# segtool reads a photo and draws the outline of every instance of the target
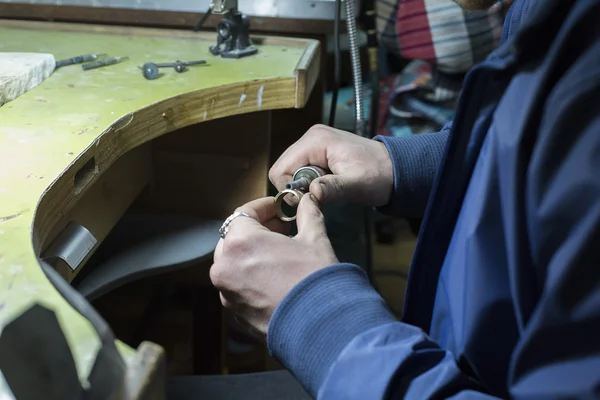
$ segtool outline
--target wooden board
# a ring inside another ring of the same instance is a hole
[[[74,266],[74,270],[65,262],[59,259],[55,267],[58,272],[67,282],[71,282],[81,270],[81,268],[114,227],[139,194],[149,183],[152,175],[151,154],[151,142],[137,147],[115,161],[96,181],[77,201],[71,209],[62,215],[41,247],[40,253],[43,257],[47,256],[47,248],[57,236],[61,234],[69,222],[75,222],[86,228],[97,241],[95,246],[87,253],[80,266]],[[93,170],[94,164],[88,162],[87,166]],[[78,174],[86,174],[85,166]]]
[[[55,61],[52,54],[38,53],[8,52],[0,52],[0,106],[15,99],[38,85],[51,74],[55,67]]]
[[[191,30],[205,13],[157,10],[136,9],[64,5],[33,4],[23,0],[19,2],[0,2],[0,14],[6,18],[87,23],[128,25],[176,28]],[[251,32],[265,32],[269,34],[278,33],[290,36],[299,35],[327,35],[332,33],[334,28],[332,20],[296,18],[263,17],[249,15]],[[213,33],[222,16],[216,15],[210,15],[204,23],[203,28]],[[342,20],[340,26],[342,32],[346,31],[345,20]]]
[[[154,175],[151,188],[139,197],[134,207],[161,212],[175,212],[201,216],[207,218],[224,220],[240,205],[267,194],[267,184],[270,136],[270,111],[264,111],[212,121],[184,128],[156,139],[153,143],[153,163]]]
[[[99,346],[98,335],[87,320],[71,307],[47,279],[37,263],[43,245],[63,216],[73,210],[86,193],[121,156],[140,145],[176,129],[214,119],[254,112],[303,106],[312,89],[314,70],[319,68],[318,43],[311,40],[258,37],[259,55],[239,60],[227,60],[211,56],[208,49],[214,40],[214,34],[197,34],[175,31],[46,23],[30,23],[0,20],[0,35],[4,51],[47,52],[60,59],[93,52],[131,57],[126,63],[84,72],[77,66],[64,67],[56,71],[39,86],[0,108],[0,194],[0,328],[36,301],[55,311],[73,353],[80,379],[85,382]],[[207,58],[208,65],[192,68],[184,74],[168,73],[156,81],[145,81],[138,67],[147,61],[158,62]],[[135,351],[119,343],[119,349],[126,360],[134,360]],[[0,378],[0,395],[7,391]],[[91,173],[82,175],[77,173],[83,169]]]

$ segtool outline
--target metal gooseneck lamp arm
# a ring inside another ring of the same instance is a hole
[[[355,8],[355,0],[345,0],[346,23],[349,42],[353,80],[355,103],[355,132],[360,136],[365,137],[369,137],[367,130],[364,113],[364,99],[361,62],[360,57],[360,50],[358,40],[358,32]]]

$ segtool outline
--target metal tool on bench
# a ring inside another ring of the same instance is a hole
[[[318,178],[327,174],[328,172],[319,167],[313,166],[307,166],[298,169],[294,174],[291,182],[286,185],[285,189],[279,192],[275,197],[278,218],[284,221],[295,221],[296,216],[290,216],[286,215],[282,208],[286,196],[291,195],[297,198],[298,204],[304,194],[309,191],[309,188],[313,180]]]
[[[182,73],[186,71],[188,66],[207,64],[205,60],[192,61],[188,62],[178,60],[173,63],[159,63],[147,62],[141,67],[143,75],[146,79],[151,80],[157,79],[160,75],[159,72],[159,68],[174,68],[175,72]]]
[[[194,29],[196,32],[211,14],[224,14],[223,18],[217,25],[217,43],[209,48],[212,55],[219,55],[224,58],[240,58],[256,54],[259,50],[253,44],[249,36],[249,18],[238,10],[238,0],[213,0],[208,10],[200,21],[196,25]]]
[[[110,65],[116,64],[120,62],[128,59],[129,57],[125,56],[123,57],[112,57],[94,61],[82,65],[82,68],[84,71]]]
[[[80,64],[86,62],[93,61],[106,56],[106,53],[102,53],[100,54],[86,54],[70,58],[57,61],[55,68],[58,68],[70,65],[76,64]]]

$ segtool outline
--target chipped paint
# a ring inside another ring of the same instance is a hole
[[[116,132],[117,132],[127,127],[134,119],[134,114],[132,113],[127,116],[125,116],[121,118],[116,122],[112,125],[112,129]]]
[[[257,101],[257,105],[258,109],[261,109],[264,90],[264,85],[261,85],[259,89],[258,88]]]

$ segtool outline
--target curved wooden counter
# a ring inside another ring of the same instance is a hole
[[[174,130],[204,121],[263,110],[303,107],[318,75],[318,41],[275,38],[255,38],[260,52],[255,56],[238,60],[228,60],[211,56],[207,48],[214,42],[215,34],[159,30],[12,21],[0,21],[1,52],[46,52],[54,54],[57,60],[91,52],[107,53],[111,56],[128,56],[129,60],[119,64],[83,72],[79,66],[69,66],[57,70],[39,86],[0,108],[0,289],[0,329],[34,304],[39,303],[55,312],[72,351],[80,380],[86,381],[99,346],[98,334],[88,321],[65,301],[40,268],[39,259],[42,248],[57,223],[119,157],[142,144]],[[158,62],[206,58],[208,65],[193,67],[181,75],[167,69],[159,80],[149,81],[143,78],[139,66],[148,61]],[[118,342],[118,348],[127,362],[133,360],[135,351]],[[0,394],[5,390],[0,382]]]

